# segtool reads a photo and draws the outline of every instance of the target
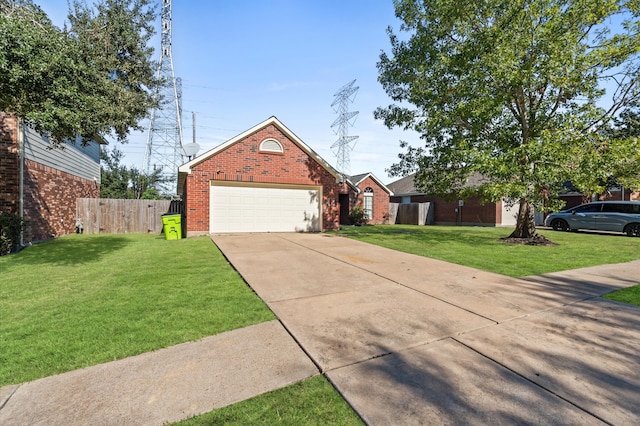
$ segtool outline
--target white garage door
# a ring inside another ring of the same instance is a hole
[[[212,185],[210,195],[210,232],[215,233],[240,232],[312,232],[321,230],[321,223],[320,202],[321,192],[318,187],[291,186],[279,186],[273,185],[263,186]]]

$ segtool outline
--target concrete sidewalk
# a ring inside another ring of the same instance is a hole
[[[214,242],[280,319],[133,357],[0,389],[0,425],[166,424],[209,411],[319,374],[318,366],[368,424],[374,424],[639,424],[640,414],[640,309],[602,299],[598,295],[640,282],[640,261],[516,279],[399,252],[336,236],[321,234],[247,234],[213,236]]]
[[[277,320],[268,322],[145,354],[33,381],[20,385],[3,387],[0,392],[0,426],[46,425],[161,425],[185,419],[300,381],[318,374],[318,370]]]
[[[639,424],[640,412],[640,308],[599,299],[599,295],[640,282],[640,261],[522,279],[514,279],[423,257],[398,252],[336,236],[311,234],[214,235],[216,243],[245,279],[266,302],[358,413],[370,424],[426,424],[433,423],[468,424]]]

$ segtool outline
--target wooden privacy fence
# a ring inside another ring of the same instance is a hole
[[[181,201],[161,200],[106,199],[84,198],[78,198],[76,204],[76,220],[82,224],[84,233],[93,234],[103,233],[112,234],[137,233],[161,233],[163,228],[161,215],[168,213],[182,213]]]
[[[405,204],[395,203],[390,203],[389,224],[395,224],[427,225],[434,225],[434,205],[429,202],[424,203],[409,203]]]

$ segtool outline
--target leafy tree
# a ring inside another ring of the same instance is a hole
[[[638,54],[640,47],[637,0],[505,0],[454,2],[447,0],[394,0],[396,15],[401,21],[402,38],[390,28],[391,54],[382,53],[378,62],[379,80],[395,104],[376,109],[375,115],[388,126],[414,130],[421,134],[425,146],[416,147],[400,142],[405,151],[389,171],[398,176],[416,170],[416,185],[432,193],[465,196],[478,193],[487,201],[508,200],[519,205],[516,227],[510,237],[523,238],[535,237],[534,207],[552,206],[563,183],[570,180],[582,190],[594,190],[619,162],[620,156],[637,148],[637,141],[629,138],[609,138],[604,131],[623,107],[638,98]],[[466,180],[474,173],[479,173],[487,179],[476,188],[465,188]],[[615,33],[607,27],[613,21],[622,22]],[[603,152],[610,156],[605,162]]]
[[[151,0],[102,0],[91,9],[82,2],[73,0],[68,16],[69,24],[61,29],[55,26],[41,9],[29,0],[0,0],[0,110],[16,113],[24,122],[52,140],[55,146],[67,139],[75,140],[79,135],[85,142],[112,135],[121,141],[125,140],[131,128],[138,129],[138,123],[156,103],[152,91],[162,82],[153,74],[156,67],[151,58],[153,49],[146,46],[154,33],[153,24],[155,16]]]
[[[133,167],[129,169],[130,185],[131,185],[129,189],[130,198],[139,199],[162,199],[166,197],[157,190],[159,184],[165,183],[171,180],[162,175],[162,168],[155,169],[149,174],[144,173]]]
[[[121,162],[125,154],[116,148],[111,151],[105,149],[100,151],[101,165],[101,173],[100,196],[103,198],[124,199],[128,199],[129,177],[129,172],[126,166],[122,165]]]
[[[163,199],[164,197],[155,189],[159,183],[164,183],[167,179],[161,175],[162,169],[156,169],[150,174],[146,174],[134,167],[128,167],[121,164],[124,154],[119,149],[115,148],[110,151],[101,149],[101,197],[115,199]]]
[[[613,128],[609,129],[608,136],[615,138],[621,138],[623,139],[631,137],[640,137],[640,101],[636,100],[624,109],[614,121]]]
[[[612,171],[608,178],[610,186],[616,185],[621,185],[632,190],[640,191],[640,101],[636,100],[632,104],[622,111],[620,115],[615,119],[613,127],[608,131],[607,135],[609,139],[618,142],[605,147],[603,156],[610,164],[607,165],[607,170]]]

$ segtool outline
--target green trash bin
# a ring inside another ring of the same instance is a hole
[[[181,214],[163,214],[162,217],[163,227],[163,231],[165,235],[165,240],[177,240],[182,238],[181,218]]]

